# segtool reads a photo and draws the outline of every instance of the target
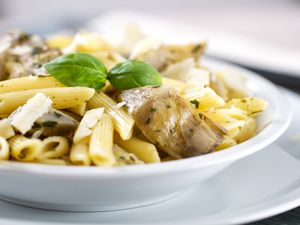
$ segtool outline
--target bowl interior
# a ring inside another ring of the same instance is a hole
[[[195,169],[195,168],[206,167],[233,161],[253,153],[265,147],[277,139],[288,127],[291,117],[291,113],[290,108],[285,98],[274,84],[262,77],[252,72],[230,64],[215,60],[207,59],[203,59],[202,64],[214,70],[228,70],[233,74],[238,74],[244,76],[246,80],[246,89],[255,96],[265,99],[269,104],[267,110],[262,113],[258,119],[258,125],[260,132],[252,138],[242,143],[222,151],[212,153],[205,155],[184,159],[154,164],[128,166],[108,168],[71,166],[63,166],[43,165],[30,163],[4,162],[0,162],[0,170],[15,171],[26,173],[36,173],[45,175],[62,176],[101,176],[113,178],[117,177],[122,178],[125,176],[151,175],[155,174],[170,173]]]

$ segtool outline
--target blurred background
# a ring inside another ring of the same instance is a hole
[[[240,34],[249,36],[284,47],[300,51],[300,1],[294,0],[229,0],[225,1],[217,0],[153,0],[149,1],[129,0],[109,0],[111,1],[87,0],[82,1],[76,0],[46,0],[42,1],[38,0],[0,0],[0,34],[12,28],[21,28],[31,32],[40,33],[45,34],[68,28],[74,29],[81,27],[91,19],[96,17],[108,11],[116,9],[129,9],[141,12],[145,12],[155,16],[165,17],[174,21],[179,21],[197,25],[200,29],[203,27],[211,27]]]

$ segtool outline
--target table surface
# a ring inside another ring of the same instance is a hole
[[[300,51],[300,1],[286,1],[287,4],[282,1],[275,1],[274,5],[271,1],[254,1],[254,4],[240,4],[235,5],[225,4],[218,1],[217,5],[210,4],[205,0],[201,7],[181,8],[178,0],[174,3],[174,9],[166,11],[167,4],[162,4],[160,8],[152,8],[142,1],[144,5],[139,8],[143,11],[148,11],[144,9],[149,6],[151,13],[164,16],[170,19],[197,25],[201,26],[214,27],[220,29],[234,31],[238,33],[252,36],[256,38],[289,48],[295,49]],[[32,21],[36,21],[37,27],[46,21],[43,18],[47,18],[45,10],[37,11],[29,15],[29,13],[23,15],[24,9],[33,1],[38,8],[39,4],[44,5],[44,1],[40,2],[30,0],[25,2],[13,0],[4,2],[0,1],[0,33],[9,28],[14,27],[18,24],[24,28],[28,27],[32,28]],[[251,225],[300,225],[300,207],[286,213],[253,223]],[[86,6],[78,3],[77,12],[75,6],[72,2],[72,7],[77,13],[77,19],[81,24],[83,19],[88,19],[92,16],[95,16],[95,7],[91,10],[90,17],[79,13],[85,11],[81,9]],[[47,27],[41,27],[34,29],[44,33],[46,28],[51,32],[57,25],[54,20],[53,25],[49,24]],[[106,1],[102,6],[105,11],[113,8]],[[137,4],[136,1],[128,1],[127,9],[131,3]],[[46,7],[48,12],[52,12],[50,5]],[[64,0],[56,3],[63,4],[69,2]],[[11,11],[16,10],[17,18]],[[196,4],[194,0],[188,2]],[[1,19],[1,11],[4,15]],[[53,0],[52,8],[55,7]],[[39,14],[44,14],[41,18]],[[39,20],[35,20],[38,15]],[[65,20],[69,21],[70,17]]]

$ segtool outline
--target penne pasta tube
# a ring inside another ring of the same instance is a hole
[[[9,149],[9,145],[6,139],[2,137],[0,137],[0,160],[8,160],[9,158],[9,153],[10,155]]]
[[[37,158],[40,160],[50,159],[54,159],[59,158],[69,153],[69,146],[68,139],[64,137],[58,136],[51,136],[53,137],[48,137],[46,138],[42,141],[41,152],[38,156]]]
[[[87,102],[82,103],[81,105],[71,108],[68,109],[68,111],[72,112],[81,116],[85,116],[83,115],[86,113],[87,107]]]
[[[20,135],[14,137],[9,140],[9,144],[11,149],[10,153],[13,158],[19,161],[29,162],[35,160],[41,152],[41,150],[42,142],[38,139],[33,138],[31,139],[25,137]]]
[[[57,109],[64,109],[68,108],[77,107],[82,104],[93,96],[95,91],[93,89],[85,87],[62,87],[60,88],[55,88],[37,89],[8,93],[4,94],[0,94],[0,114],[8,114],[12,112],[20,106],[25,104],[29,98],[33,97],[36,93],[42,93],[50,98],[53,102],[52,106]]]
[[[224,149],[227,148],[231,147],[237,144],[235,140],[227,137],[227,138],[224,139],[222,143],[218,146],[217,147],[215,150],[215,151],[219,151]]]
[[[160,162],[160,158],[155,146],[155,145],[152,144],[148,142],[143,141],[135,137],[130,138],[132,139],[127,140],[123,140],[117,135],[115,135],[115,140],[114,138],[115,143],[128,152],[134,154],[140,159],[146,163],[155,163]]]
[[[70,160],[73,164],[78,165],[87,166],[91,165],[91,160],[89,154],[89,148],[88,143],[84,143],[82,142],[80,143],[73,143],[70,154]]]
[[[116,102],[111,98],[102,92],[96,92],[93,98],[88,101],[88,106],[89,104],[90,108],[94,108],[105,107],[105,111],[111,116],[114,126],[115,129],[120,135],[123,140],[129,140],[132,135],[133,128],[134,122],[133,118],[122,108],[119,108]]]
[[[104,113],[101,117],[100,119],[93,130],[90,141],[89,148],[89,154],[92,161],[95,165],[102,166],[112,166],[115,164],[116,160],[113,153],[113,124],[110,116]]]
[[[0,137],[6,138],[6,139],[11,137],[15,135],[14,129],[12,127],[9,122],[7,118],[3,118],[5,119],[0,120]]]
[[[119,145],[114,144],[113,147],[113,152],[116,159],[115,167],[116,166],[129,165],[140,164],[144,164],[144,162],[137,158],[137,156],[132,153],[129,153],[123,149],[118,146]]]
[[[188,90],[183,97],[187,99],[192,103],[194,107],[197,111],[202,112],[210,109],[222,106],[225,104],[224,100],[219,96],[216,94],[214,90],[208,87],[201,89],[194,89],[196,88],[190,89]]]
[[[60,87],[64,87],[64,85],[62,84],[56,79],[52,76],[43,77],[33,76],[27,76],[29,77],[24,77],[11,79],[3,81],[0,82],[0,94],[5,93],[20,91],[35,89],[50,88]]]

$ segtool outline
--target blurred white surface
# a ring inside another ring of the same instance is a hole
[[[63,27],[69,27],[76,28],[83,24],[88,20],[110,10],[123,8],[150,13],[155,16],[157,15],[165,17],[169,19],[196,25],[201,29],[202,27],[219,29],[221,31],[234,32],[238,34],[251,36],[267,42],[300,51],[300,1],[294,0],[254,0],[250,1],[244,0],[229,0],[225,1],[219,0],[153,0],[149,1],[127,0],[112,0],[108,1],[88,0],[83,1],[73,0],[48,0],[44,1],[34,0],[0,0],[0,32],[3,32],[13,27],[20,27],[30,31],[43,33],[48,32],[52,32]]]

